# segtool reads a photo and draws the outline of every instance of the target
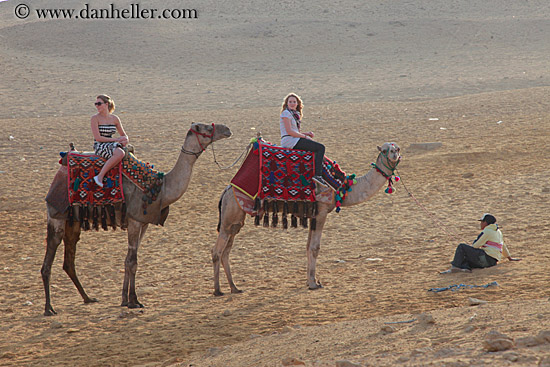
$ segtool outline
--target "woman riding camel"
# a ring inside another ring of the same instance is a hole
[[[94,148],[95,154],[107,159],[99,174],[93,178],[98,187],[103,187],[103,179],[107,172],[121,161],[124,157],[125,153],[122,147],[125,147],[129,141],[118,116],[111,113],[115,110],[115,104],[111,97],[104,95],[98,95],[96,99],[95,105],[97,109],[97,114],[93,115],[91,119],[91,127],[94,138]],[[120,136],[116,138],[112,137],[115,132],[118,132]]]
[[[313,140],[314,134],[312,131],[301,133],[301,124],[303,103],[300,97],[294,93],[290,93],[285,98],[283,102],[280,118],[281,146],[285,148],[296,149],[313,152],[315,157],[315,172],[313,180],[321,185],[328,186],[322,177],[322,166],[325,150],[324,145]]]

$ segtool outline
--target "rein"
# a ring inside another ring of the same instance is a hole
[[[453,232],[452,234],[451,232],[447,230],[449,226],[446,226],[426,209],[411,192],[407,187],[403,181],[401,181],[401,183],[408,194],[414,201],[442,231],[448,235],[451,239],[456,240],[459,242],[462,242],[458,236]]]
[[[391,194],[394,190],[392,186],[393,182],[392,177],[395,175],[395,180],[397,183],[400,179],[400,177],[394,174],[395,169],[396,170],[401,159],[400,155],[394,166],[391,162],[388,157],[384,152],[379,152],[379,158],[381,154],[383,158],[386,158],[386,164],[381,158],[382,165],[392,171],[389,175],[383,171],[380,167],[378,167],[376,163],[370,163],[376,170],[379,173],[388,181],[388,186],[385,191],[386,193]]]
[[[191,128],[190,131],[195,134],[198,143],[201,149],[201,151],[200,152],[196,152],[188,151],[182,147],[180,151],[186,154],[193,155],[194,155],[198,158],[202,152],[204,152],[206,149],[201,143],[198,135],[212,139],[211,140],[211,145],[213,142],[213,138],[215,131],[215,125],[216,124],[212,123],[212,128],[213,126],[212,132],[211,134],[207,134],[198,132]]]

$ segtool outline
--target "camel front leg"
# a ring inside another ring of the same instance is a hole
[[[125,263],[125,273],[123,285],[121,306],[126,306],[129,308],[143,308],[144,306],[138,301],[135,286],[135,277],[137,269],[137,254],[139,246],[149,224],[144,224],[129,218],[128,229],[128,251]]]
[[[307,285],[310,290],[314,290],[322,287],[321,283],[316,280],[316,263],[318,255],[320,248],[320,244],[322,233],[323,228],[327,217],[327,213],[319,213],[316,217],[317,222],[316,227],[314,231],[310,229],[308,237],[307,248],[307,258],[308,262],[307,267]]]
[[[50,287],[51,269],[57,249],[63,237],[65,229],[65,220],[59,220],[48,218],[47,229],[47,236],[46,240],[47,244],[46,252],[41,270],[42,277],[45,293],[45,307],[44,316],[52,316],[58,313],[51,307]]]
[[[65,232],[63,239],[65,251],[64,252],[64,259],[63,268],[64,270],[73,282],[83,299],[84,303],[98,302],[98,300],[94,298],[90,298],[86,293],[81,284],[77,276],[75,268],[76,246],[80,238],[80,233],[81,231],[79,222],[75,222],[71,228],[66,223]]]

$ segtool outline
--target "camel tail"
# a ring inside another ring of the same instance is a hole
[[[219,217],[219,218],[217,226],[217,230],[218,234],[220,232],[221,222],[221,210],[222,206],[223,194],[220,198],[218,205]]]

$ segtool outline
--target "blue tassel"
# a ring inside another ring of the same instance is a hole
[[[270,184],[274,184],[275,182],[275,177],[273,172],[270,172],[269,179]]]
[[[338,207],[336,209],[336,213],[339,213],[341,209],[342,208]]]

